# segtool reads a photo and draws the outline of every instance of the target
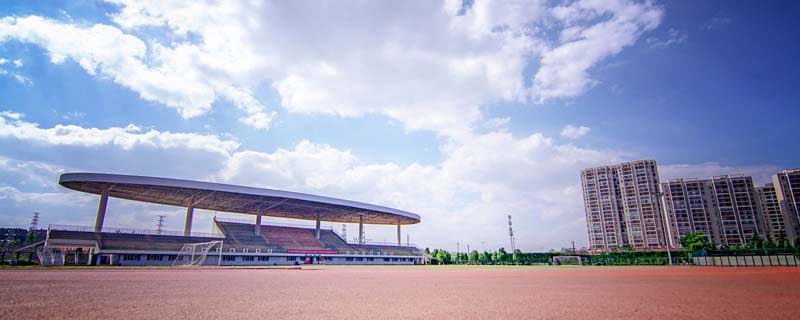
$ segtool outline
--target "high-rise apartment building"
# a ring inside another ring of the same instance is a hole
[[[643,249],[662,248],[666,246],[666,242],[659,198],[659,181],[656,160],[639,160],[616,165],[584,169],[581,173],[585,209],[591,250],[607,250],[617,247],[627,246],[634,249]]]
[[[785,237],[788,235],[786,219],[783,215],[777,196],[776,190],[773,183],[769,183],[762,187],[756,187],[756,192],[758,196],[761,213],[763,216],[765,232],[773,239],[778,239],[782,233]]]
[[[761,217],[758,196],[754,187],[752,177],[740,175],[725,175],[713,177],[709,179],[675,179],[663,184],[665,216],[669,224],[668,232],[671,236],[671,246],[680,247],[680,239],[690,232],[699,232],[707,236],[711,242],[717,245],[745,245],[753,236],[764,233],[764,222]]]
[[[758,209],[754,185],[752,177],[739,175],[733,176],[724,175],[726,176],[715,176],[711,180],[713,186],[714,198],[717,212],[719,219],[719,229],[721,240],[720,244],[731,246],[734,245],[745,245],[753,236],[763,233],[763,229],[759,229],[763,222],[759,223],[760,217],[758,213]]]
[[[616,171],[614,167],[607,166],[581,170],[581,174],[588,233],[589,233],[589,246],[591,250],[603,251],[622,247],[627,244],[627,239],[622,218],[621,201]]]
[[[715,243],[719,243],[717,227],[718,223],[716,216],[712,214],[713,204],[712,190],[710,180],[692,179],[675,179],[662,184],[662,190],[664,194],[664,207],[669,225],[670,245],[674,247],[680,247],[680,240],[690,232],[699,232],[707,236],[709,240]]]
[[[777,199],[783,216],[785,220],[787,237],[791,241],[796,241],[800,236],[800,169],[794,169],[790,170],[785,170],[777,174],[772,177]]]

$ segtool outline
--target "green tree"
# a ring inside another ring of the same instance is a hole
[[[476,251],[478,250],[472,250],[469,254],[469,263],[472,264],[478,264],[480,259],[480,254]]]
[[[523,255],[520,249],[516,249],[513,254],[512,257],[512,262],[515,264],[524,264],[523,257]]]
[[[778,235],[776,241],[776,247],[784,249],[785,248],[789,248],[790,244],[787,238],[786,232],[782,230],[781,230]]]
[[[759,235],[756,234],[747,241],[746,247],[750,249],[754,249],[763,248],[764,246],[764,242]]]
[[[706,235],[699,232],[689,232],[682,238],[680,242],[683,247],[691,252],[703,249],[708,249],[713,248],[713,244],[711,244]]]

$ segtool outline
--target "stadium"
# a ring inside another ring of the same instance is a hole
[[[409,244],[403,245],[401,238],[401,226],[420,223],[419,215],[404,211],[365,203],[293,192],[206,182],[152,177],[94,173],[68,173],[60,175],[59,184],[72,190],[100,195],[95,226],[49,225],[44,245],[37,248],[36,254],[41,265],[97,265],[130,266],[205,265],[236,266],[319,264],[411,265],[423,263],[422,251]],[[186,208],[186,218],[183,232],[105,227],[104,222],[109,197]],[[212,222],[213,233],[199,233],[191,231],[195,209],[200,209],[254,216],[254,223],[214,218]],[[394,225],[397,229],[397,243],[392,245],[367,243],[364,238],[364,225]],[[322,222],[358,223],[359,231],[356,243],[348,243],[345,237],[333,230],[320,227]],[[315,221],[315,228],[262,224],[262,217],[273,217]]]

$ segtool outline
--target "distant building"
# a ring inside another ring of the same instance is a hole
[[[758,212],[757,198],[753,182],[752,177],[739,175],[731,176],[726,175],[724,176],[716,176],[711,179],[713,186],[714,196],[717,213],[719,216],[719,229],[721,240],[720,244],[731,246],[734,245],[745,245],[753,236],[764,233],[764,230],[759,228],[764,225]]]
[[[627,238],[622,217],[621,200],[616,168],[609,166],[586,169],[581,171],[587,226],[589,236],[590,250],[605,251],[615,248],[620,248],[627,244]]]
[[[800,236],[800,169],[792,169],[790,170],[785,170],[773,176],[773,184],[775,189],[777,201],[778,201],[786,227],[787,238],[791,241],[796,241]]]
[[[710,180],[688,179],[675,179],[661,185],[665,196],[664,206],[667,219],[669,223],[670,243],[672,247],[680,247],[680,240],[690,232],[699,232],[705,235],[714,243],[722,242],[718,237],[719,233],[716,227],[719,223],[711,211],[713,207],[712,186]]]
[[[584,169],[581,173],[585,210],[591,250],[603,251],[625,246],[635,249],[649,249],[666,247],[666,243],[659,192],[659,181],[656,160],[639,160],[616,165]]]
[[[764,186],[755,188],[758,196],[761,213],[763,217],[766,233],[773,239],[779,238],[782,233],[786,236],[788,235],[786,219],[781,211],[780,204],[778,200],[776,190],[773,183],[769,183]]]
[[[711,242],[717,245],[744,245],[754,236],[764,233],[764,223],[761,217],[758,198],[753,183],[752,177],[739,175],[724,175],[706,179],[675,179],[663,184],[665,209],[665,216],[669,224],[669,232],[671,236],[671,246],[680,247],[680,239],[690,232],[699,232],[707,236]]]

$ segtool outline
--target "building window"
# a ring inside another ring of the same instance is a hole
[[[235,248],[231,248],[230,247],[229,252],[235,252]]]
[[[250,262],[254,261],[254,257],[252,256],[243,256],[242,259],[242,261],[246,261]]]
[[[269,257],[267,256],[259,256],[258,259],[258,261],[269,261]]]
[[[177,259],[177,255],[169,255],[167,256],[169,261],[173,261]]]
[[[257,248],[255,252],[257,253],[261,253],[261,249],[259,248],[258,250]]]
[[[347,256],[346,261],[353,261],[353,258],[352,257],[348,257]]]
[[[164,256],[158,255],[147,255],[147,261],[162,261],[163,257]]]
[[[139,255],[125,254],[127,255],[123,255],[123,260],[130,261],[139,261],[140,259],[140,255]]]
[[[223,256],[223,261],[234,261],[236,260],[236,256]]]
[[[286,261],[295,261],[296,259],[296,257],[288,256],[290,257],[286,257]]]
[[[247,248],[245,248],[243,249],[242,250],[243,253],[248,253],[249,251],[249,249]]]

